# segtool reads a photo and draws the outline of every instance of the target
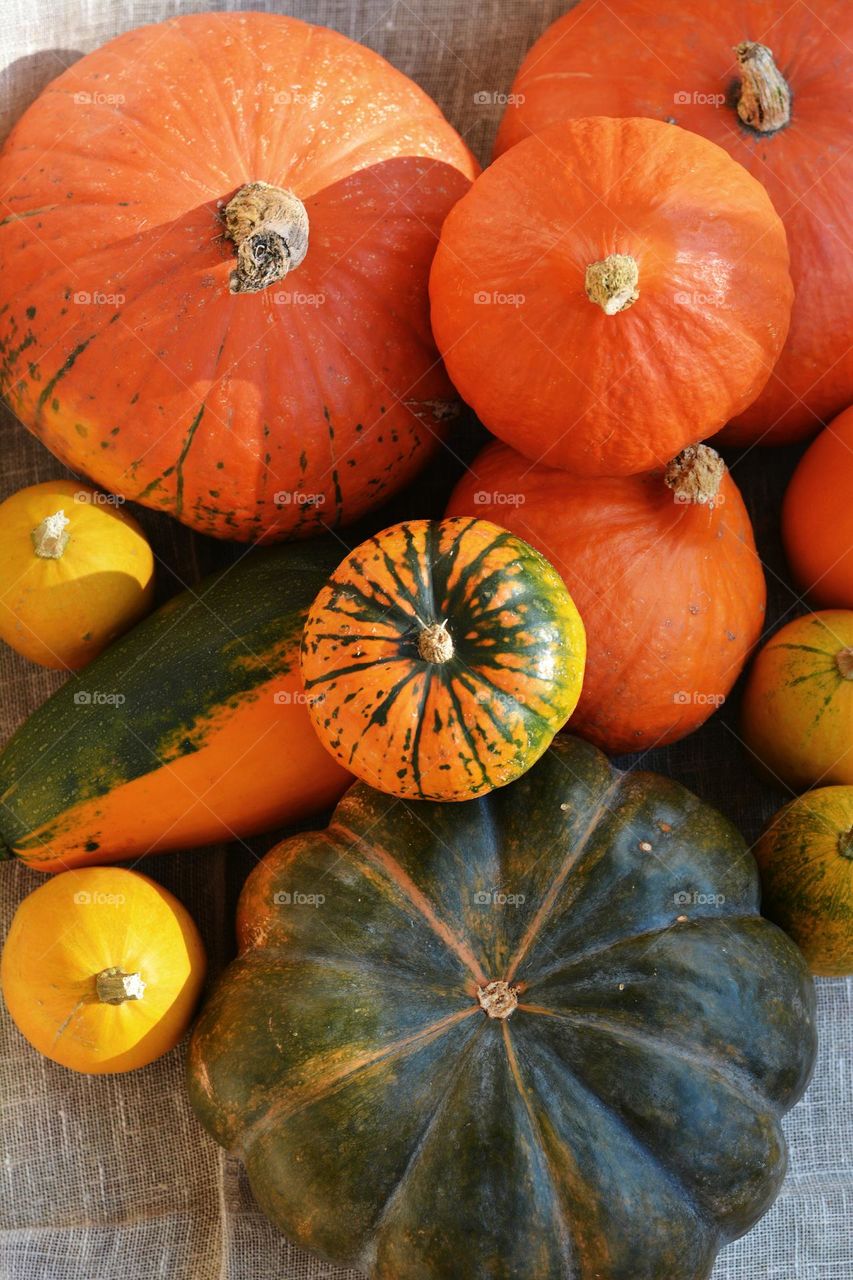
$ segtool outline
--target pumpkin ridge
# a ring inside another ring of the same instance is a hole
[[[610,811],[610,802],[620,789],[624,776],[620,771],[614,770],[614,775],[610,783],[601,795],[596,806],[575,843],[567,852],[532,920],[526,929],[508,965],[504,980],[511,983],[524,959],[540,934],[569,875],[585,852],[588,844],[595,832],[605,810]]]
[[[363,846],[359,851],[361,857],[384,872],[389,882],[397,887],[400,893],[408,899],[433,930],[436,935],[457,957],[479,985],[485,986],[489,980],[468,944],[451,930],[450,926],[440,920],[429,901],[396,859],[386,850],[377,844],[367,849],[366,838],[339,822],[334,822],[333,829],[344,836],[351,848]],[[478,1010],[479,1006],[474,1005],[474,1011]]]
[[[386,1064],[390,1060],[398,1059],[417,1052],[473,1015],[480,1012],[479,1006],[472,1005],[446,1016],[414,1033],[382,1046],[370,1053],[365,1053],[324,1076],[315,1076],[310,1086],[294,1092],[295,1096],[285,1096],[273,1103],[259,1116],[244,1128],[239,1141],[232,1153],[244,1156],[254,1144],[256,1137],[265,1133],[276,1123],[291,1117],[342,1087],[360,1073]]]
[[[458,693],[454,686],[452,674],[445,667],[441,667],[438,673],[439,677],[442,681],[461,732],[471,752],[471,760],[477,764],[481,774],[481,781],[480,786],[488,786],[489,775],[485,764],[480,755],[478,747],[465,717]],[[463,760],[467,771],[469,772],[467,763]]]

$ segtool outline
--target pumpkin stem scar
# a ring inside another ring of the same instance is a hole
[[[118,1005],[128,1000],[142,1000],[146,985],[139,973],[127,974],[117,967],[110,967],[96,975],[95,983],[98,999],[103,1003]]]
[[[741,73],[741,84],[736,106],[739,118],[747,126],[761,133],[771,133],[789,124],[791,112],[791,98],[789,86],[776,65],[771,50],[762,44],[746,41],[734,47]]]
[[[664,474],[665,483],[673,493],[676,502],[687,504],[695,503],[713,506],[726,470],[725,463],[715,450],[703,444],[688,446],[669,463]]]
[[[843,678],[847,680],[853,680],[853,648],[847,647],[836,652],[835,659],[836,665]]]
[[[235,293],[251,293],[258,292],[281,280],[304,260],[308,247],[309,226],[306,208],[293,192],[262,182],[254,182],[241,187],[224,209],[226,232],[237,248],[237,266],[230,276],[230,292]]]
[[[490,982],[484,987],[478,986],[477,993],[480,1005],[491,1019],[507,1019],[518,1005],[518,988],[512,986],[505,981],[498,980]]]
[[[841,856],[849,860],[853,861],[853,827],[849,830],[839,833],[838,842],[838,846]]]
[[[421,631],[418,638],[418,650],[420,657],[426,661],[438,664],[446,663],[454,655],[454,646],[452,638],[447,630],[447,619],[440,623],[433,623],[424,627]]]
[[[68,545],[69,535],[66,530],[70,522],[62,509],[46,517],[32,530],[31,536],[35,553],[38,557],[46,559],[60,559]]]
[[[630,308],[640,295],[638,290],[639,270],[637,262],[632,256],[618,253],[587,265],[585,276],[585,290],[590,301],[598,304],[607,315],[612,315]]]

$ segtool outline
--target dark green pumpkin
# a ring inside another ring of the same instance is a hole
[[[327,831],[295,836],[272,851],[247,881],[239,909],[240,956],[220,980],[193,1033],[188,1066],[191,1103],[210,1134],[243,1159],[262,1210],[292,1239],[341,1265],[358,1266],[377,1280],[690,1280],[708,1276],[720,1245],[748,1229],[775,1198],[787,1163],[780,1118],[805,1089],[815,1050],[812,985],[800,953],[780,931],[759,916],[756,867],[735,828],[682,787],[655,774],[619,774],[593,746],[565,737],[516,783],[457,806],[396,800],[358,783],[342,800]]]

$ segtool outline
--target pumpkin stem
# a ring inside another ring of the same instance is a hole
[[[62,509],[55,513],[44,518],[32,532],[31,536],[35,552],[40,558],[53,559],[61,559],[69,540],[69,535],[65,531],[70,522]]]
[[[481,1006],[490,1018],[499,1019],[507,1019],[518,1005],[518,989],[503,980],[489,982],[485,988],[477,986],[477,994]]]
[[[433,623],[423,628],[418,636],[418,650],[420,657],[426,661],[438,664],[443,664],[450,660],[455,652],[452,638],[447,630],[447,620],[440,623]]]
[[[687,447],[668,464],[664,477],[665,483],[673,493],[676,502],[687,504],[696,503],[713,506],[726,470],[725,464],[719,454],[712,448],[702,443]]]
[[[237,266],[230,278],[231,293],[258,292],[284,278],[288,272],[299,266],[307,253],[309,228],[306,208],[293,192],[261,182],[244,185],[234,196],[224,210],[226,233],[237,247]]]
[[[588,298],[599,305],[607,315],[613,315],[630,307],[640,297],[637,287],[639,276],[638,264],[632,256],[618,253],[587,265],[585,276],[585,287]]]
[[[853,680],[853,648],[848,647],[841,650],[835,655],[835,659],[837,667],[842,677],[848,680]]]
[[[736,104],[738,116],[744,124],[761,133],[771,133],[787,125],[790,119],[791,98],[789,86],[776,65],[771,50],[762,44],[748,41],[736,46],[735,51],[740,68],[741,76],[740,92]]]
[[[841,856],[849,860],[853,860],[853,829],[839,834],[838,845]]]
[[[118,1006],[128,1000],[139,1000],[143,998],[146,985],[139,973],[127,974],[117,967],[110,967],[98,973],[95,980],[98,999],[102,1002]]]

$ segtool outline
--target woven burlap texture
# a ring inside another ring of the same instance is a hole
[[[2,1192],[0,1196],[0,1280],[342,1280],[357,1274],[326,1266],[282,1240],[257,1211],[238,1163],[226,1157],[201,1131],[188,1108],[183,1086],[184,1047],[143,1071],[116,1078],[79,1077],[41,1058],[26,1045],[4,1012],[0,1016],[0,1099],[2,1103]],[[0,137],[46,84],[81,55],[123,30],[179,13],[231,6],[285,12],[333,27],[381,52],[432,94],[481,160],[485,162],[513,73],[533,40],[566,6],[558,0],[325,0],[279,7],[257,1],[241,6],[122,0],[5,0],[0,15]],[[849,1280],[853,1275],[853,1243],[850,1238],[853,1141],[851,984],[838,980],[818,983],[820,1056],[808,1095],[786,1120],[792,1166],[776,1206],[751,1233],[722,1252],[713,1280]],[[727,708],[687,742],[645,757],[642,765],[668,772],[726,811],[751,839],[785,796],[749,781],[733,711]],[[271,837],[251,844],[148,859],[144,868],[187,903],[203,931],[214,976],[233,950],[233,905],[245,874],[272,842]],[[797,453],[753,454],[734,470],[753,512],[776,619],[798,606],[788,586],[777,535],[778,503]],[[160,560],[160,596],[195,582],[228,552],[146,511],[141,517]],[[28,664],[0,645],[0,732],[3,740],[63,679]],[[59,465],[3,410],[2,499],[20,486],[62,474]],[[0,912],[4,934],[16,905],[41,879],[18,866],[0,866]]]

